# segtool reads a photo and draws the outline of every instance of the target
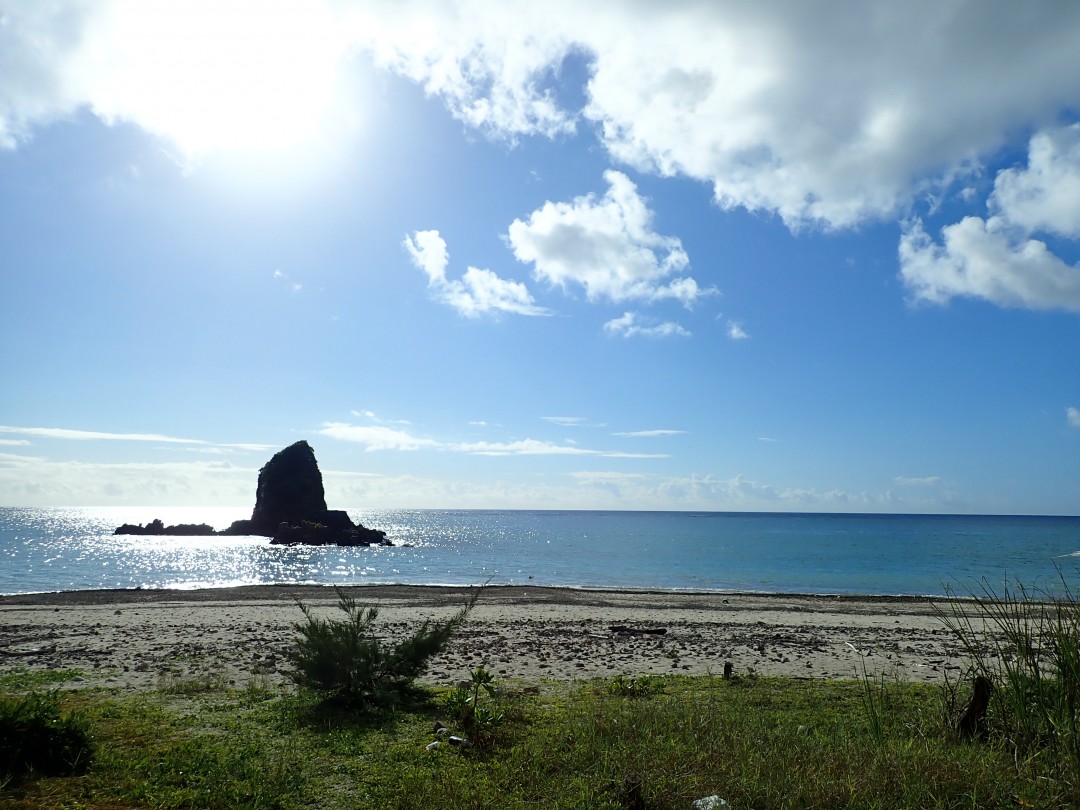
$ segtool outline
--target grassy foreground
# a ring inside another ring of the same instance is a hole
[[[939,687],[877,681],[831,682],[752,678],[671,677],[629,678],[527,688],[507,686],[483,695],[484,725],[467,730],[453,727],[454,693],[440,693],[426,705],[375,714],[354,714],[322,707],[313,696],[290,689],[227,690],[213,679],[174,683],[150,694],[120,695],[98,691],[61,693],[63,709],[82,712],[94,733],[93,765],[79,775],[19,777],[0,787],[0,808],[436,808],[689,808],[701,797],[720,796],[733,808],[959,808],[1072,807],[1080,796],[1061,763],[1046,756],[1020,760],[1004,744],[958,740],[951,728],[947,693]],[[39,673],[0,678],[0,694],[12,695],[49,686]],[[456,748],[433,730],[440,719],[480,744]]]

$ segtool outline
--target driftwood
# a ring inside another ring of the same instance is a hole
[[[957,723],[957,730],[961,738],[969,739],[977,737],[982,738],[986,736],[986,729],[985,718],[993,688],[992,684],[985,676],[979,675],[974,680],[971,698],[966,710]]]

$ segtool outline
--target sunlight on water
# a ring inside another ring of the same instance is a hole
[[[661,513],[394,510],[349,512],[352,519],[386,531],[395,546],[363,548],[276,546],[263,537],[184,537],[116,536],[111,532],[122,523],[208,523],[219,529],[250,513],[234,509],[4,509],[0,509],[0,593],[117,588],[200,588],[255,584],[349,584],[360,583],[477,584],[484,583],[683,590],[893,594],[941,594],[945,585],[969,589],[983,579],[998,588],[1008,578],[1050,588],[1058,578],[1056,563],[1071,585],[1077,582],[1080,518],[1045,519]]]

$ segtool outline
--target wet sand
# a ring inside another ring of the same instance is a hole
[[[933,683],[957,675],[963,662],[961,650],[935,613],[944,603],[912,598],[604,591],[512,586],[485,587],[471,616],[445,653],[436,659],[424,679],[432,683],[456,683],[481,664],[503,679],[539,681],[649,674],[721,674],[728,661],[736,674],[777,675],[802,678],[852,678],[864,672]],[[134,590],[0,596],[0,673],[29,669],[77,669],[80,675],[67,686],[145,690],[193,677],[210,677],[236,686],[287,681],[285,653],[296,637],[295,623],[303,618],[295,599],[301,599],[321,615],[341,615],[333,588],[310,586],[255,586],[194,591]],[[446,618],[465,603],[474,589],[418,586],[360,586],[345,589],[362,605],[378,605],[377,635],[389,639],[399,638],[425,619]]]

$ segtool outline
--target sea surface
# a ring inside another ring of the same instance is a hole
[[[353,519],[386,531],[395,546],[363,548],[273,546],[263,537],[165,537],[113,536],[115,526],[161,518],[166,524],[207,522],[219,529],[249,515],[249,509],[107,508],[0,508],[0,594],[97,589],[189,589],[256,584],[479,584],[483,583],[683,591],[917,595],[980,592],[984,583],[999,592],[1006,583],[1060,593],[1064,586],[1080,593],[1080,517],[933,516],[581,511],[393,510],[348,512]]]

